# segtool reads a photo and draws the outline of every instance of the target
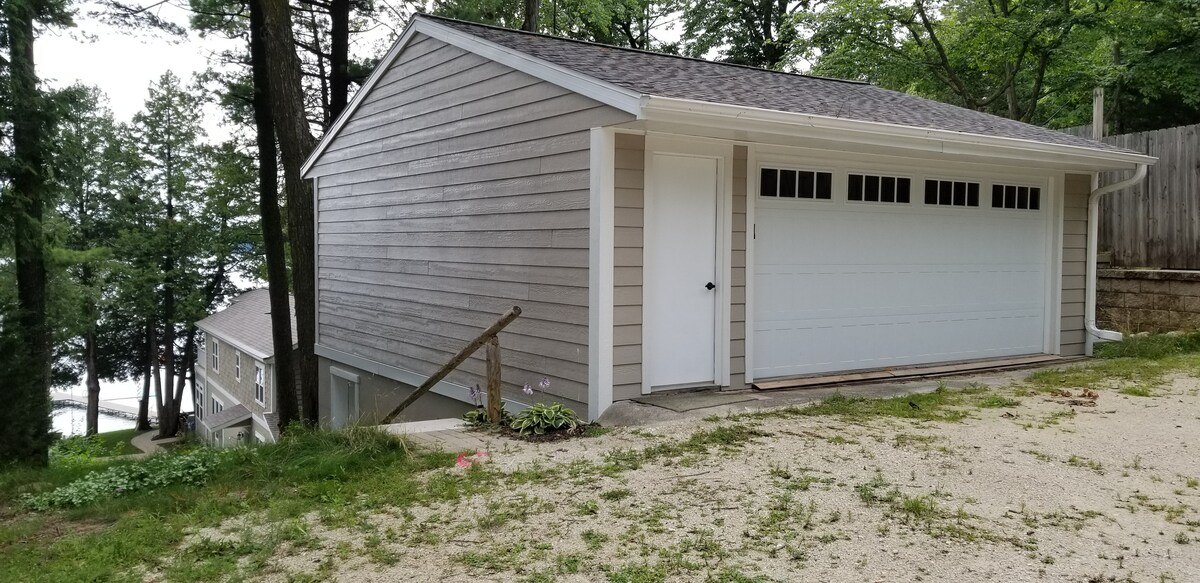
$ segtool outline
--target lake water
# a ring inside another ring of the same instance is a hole
[[[130,381],[101,382],[100,400],[137,408],[142,386],[140,379]],[[86,410],[81,407],[61,407],[53,411],[52,420],[53,431],[59,432],[65,436],[85,434],[86,428]],[[100,414],[98,420],[98,430],[102,432],[133,428],[136,424],[135,420],[113,415]],[[65,391],[77,397],[87,398],[86,385],[80,384]],[[190,398],[190,388],[186,388],[182,408],[185,413],[193,410]],[[150,411],[154,414],[156,399],[152,387]]]

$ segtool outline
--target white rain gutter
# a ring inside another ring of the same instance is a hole
[[[1088,199],[1086,267],[1085,296],[1085,327],[1088,335],[1086,352],[1090,357],[1094,338],[1104,341],[1122,341],[1123,335],[1119,332],[1099,329],[1096,322],[1097,258],[1098,254],[1099,202],[1101,196],[1122,189],[1140,182],[1147,174],[1148,164],[1140,163],[1130,178],[1106,186],[1093,189]],[[1093,176],[1093,184],[1098,184],[1098,174]]]
[[[951,131],[809,114],[797,113],[685,99],[645,95],[643,99],[639,119],[647,121],[673,122],[746,132],[751,131],[775,133],[820,135],[828,139],[911,149],[953,155],[983,156],[1013,160],[1057,161],[1085,164],[1098,169],[1110,168],[1117,164],[1153,164],[1157,159],[1147,155],[1128,152],[1100,150],[1085,146],[1054,144],[1030,140]]]

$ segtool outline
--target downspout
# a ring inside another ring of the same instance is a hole
[[[1101,196],[1133,185],[1145,178],[1148,170],[1148,164],[1138,164],[1134,174],[1128,179],[1098,188],[1099,174],[1093,174],[1093,189],[1088,198],[1085,303],[1086,354],[1091,357],[1094,340],[1109,341],[1122,341],[1123,335],[1119,332],[1099,329],[1096,322],[1097,258],[1098,254],[1099,216],[1099,202]]]

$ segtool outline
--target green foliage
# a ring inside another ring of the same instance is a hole
[[[517,414],[510,423],[511,428],[521,434],[533,434],[540,435],[551,432],[568,431],[575,430],[580,424],[580,420],[575,412],[560,403],[549,405],[540,403],[533,405]]]
[[[717,50],[720,60],[732,63],[775,70],[794,69],[793,46],[798,40],[800,31],[794,19],[812,6],[809,1],[779,0],[690,0],[684,4],[683,23],[683,36],[686,54],[695,57],[705,57]]]
[[[54,465],[78,465],[91,463],[100,458],[113,456],[121,454],[124,450],[123,446],[111,442],[96,435],[85,436],[77,435],[58,440],[49,449],[50,463]]]
[[[1095,346],[1095,356],[1106,359],[1127,358],[1160,359],[1175,356],[1200,353],[1200,332],[1192,332],[1187,334],[1175,335],[1169,335],[1127,336],[1122,342],[1106,343],[1100,343]]]
[[[480,427],[490,426],[492,425],[485,407],[480,406],[463,414],[463,420],[470,425]],[[500,425],[509,425],[513,419],[512,415],[506,410],[502,403],[500,414]]]
[[[27,507],[35,510],[87,506],[99,500],[123,496],[136,492],[147,492],[174,485],[199,485],[205,483],[217,467],[228,457],[227,451],[203,448],[184,453],[153,456],[140,463],[111,467],[101,471],[92,472],[80,479],[46,493],[26,497],[23,501]]]
[[[1196,0],[1169,0],[1153,3],[1136,0],[1107,0],[1097,3],[1038,0],[1031,2],[934,1],[835,0],[819,10],[797,16],[801,28],[812,33],[794,44],[795,57],[813,62],[814,73],[869,81],[882,86],[1030,122],[1060,127],[1090,123],[1092,87],[1108,87],[1109,118],[1120,132],[1200,122],[1200,27],[1196,27],[1197,9]]]

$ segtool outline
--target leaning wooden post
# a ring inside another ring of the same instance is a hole
[[[498,425],[501,421],[502,396],[501,387],[501,363],[500,346],[498,336],[493,336],[487,340],[486,347],[487,403],[488,418],[493,423]]]
[[[490,338],[494,338],[497,334],[522,313],[521,307],[515,306],[506,312],[493,324],[467,345],[440,369],[430,377],[410,395],[380,421],[380,424],[389,424],[405,409],[435,386],[452,371],[468,358]]]

